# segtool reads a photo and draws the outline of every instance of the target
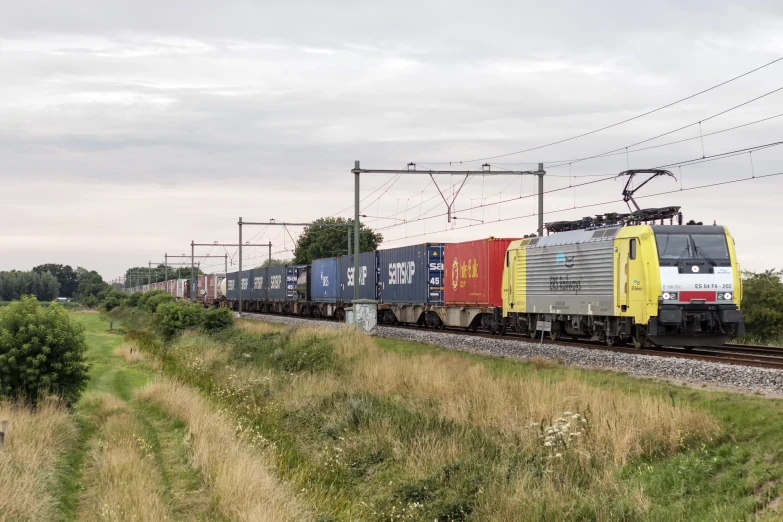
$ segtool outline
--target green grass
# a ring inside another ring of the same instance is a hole
[[[485,427],[448,420],[436,414],[436,403],[429,409],[410,406],[401,396],[344,391],[293,406],[287,400],[307,374],[342,379],[353,362],[337,356],[333,346],[318,336],[292,341],[290,328],[268,333],[226,332],[215,338],[195,334],[168,346],[146,332],[139,340],[166,360],[166,373],[178,376],[208,394],[221,407],[235,413],[242,423],[273,445],[281,475],[312,496],[324,520],[385,520],[400,516],[413,520],[480,520],[493,510],[481,501],[494,487],[510,486],[512,478],[523,476],[540,481],[552,472],[545,461],[518,448],[514,439]],[[783,476],[783,402],[764,398],[697,390],[610,372],[580,370],[557,366],[540,368],[527,362],[460,353],[456,356],[484,366],[492,375],[521,379],[543,379],[550,383],[573,379],[620,394],[657,397],[665,402],[703,410],[719,421],[723,432],[716,437],[685,444],[673,455],[651,454],[636,458],[619,468],[608,468],[615,483],[606,487],[598,481],[601,467],[564,471],[563,484],[573,496],[560,505],[545,500],[529,502],[533,509],[518,513],[522,519],[681,520],[745,520],[756,517],[772,519],[782,515],[764,510],[781,493]],[[414,477],[400,465],[407,447],[423,436],[443,441],[458,439],[464,448],[455,460],[430,466],[426,472]],[[377,339],[376,344],[385,352],[414,357],[424,354],[455,356],[453,351],[392,339]],[[202,353],[223,349],[228,360],[198,361]],[[252,387],[234,374],[244,370],[256,372]],[[535,482],[523,496],[536,494]]]
[[[204,494],[204,483],[200,474],[189,462],[189,451],[184,443],[187,431],[184,425],[163,415],[158,409],[133,399],[134,392],[145,385],[154,375],[153,370],[144,363],[130,365],[122,358],[113,353],[123,342],[123,331],[110,328],[110,323],[97,313],[75,312],[72,316],[84,326],[88,345],[87,358],[91,364],[90,377],[86,393],[106,393],[114,395],[129,403],[134,414],[144,427],[144,439],[149,442],[166,492],[166,500],[175,516],[182,520],[223,520],[217,510],[215,500]],[[87,453],[97,445],[96,434],[101,423],[105,419],[88,400],[82,400],[75,406],[74,413],[78,428],[77,442],[61,464],[62,471],[58,494],[60,501],[61,520],[81,520],[84,515],[79,509],[85,482],[84,473]],[[94,513],[94,519],[100,518],[100,513]]]

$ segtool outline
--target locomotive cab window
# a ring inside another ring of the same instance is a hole
[[[675,265],[682,261],[708,261],[712,264],[726,266],[730,265],[730,258],[726,238],[723,234],[688,233],[676,232],[668,233],[656,231],[655,237],[659,258],[662,265]]]
[[[637,240],[635,239],[631,239],[630,241],[629,256],[631,260],[636,260]]]

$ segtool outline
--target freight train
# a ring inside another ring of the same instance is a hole
[[[409,323],[424,327],[481,330],[500,335],[512,332],[538,337],[546,330],[551,339],[579,338],[612,343],[631,343],[636,347],[661,345],[686,347],[721,344],[730,338],[744,335],[744,321],[740,306],[742,287],[733,238],[724,226],[643,224],[620,223],[585,229],[566,230],[541,237],[493,238],[457,243],[432,243],[360,253],[360,274],[354,274],[353,255],[315,260],[311,264],[261,268],[200,279],[193,284],[176,282],[175,294],[183,298],[190,285],[202,303],[238,309],[240,285],[242,289],[242,307],[244,311],[280,313],[342,320],[354,294],[354,285],[358,283],[360,298],[377,300],[379,324]]]

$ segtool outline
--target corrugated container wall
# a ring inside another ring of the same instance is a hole
[[[196,295],[199,298],[205,299],[207,296],[207,276],[206,274],[197,276],[197,288],[198,290]]]
[[[282,301],[286,299],[287,287],[286,283],[287,279],[286,275],[287,271],[287,266],[273,266],[268,268],[268,273],[269,299],[273,301]]]
[[[266,299],[266,291],[268,282],[265,268],[257,268],[250,270],[250,289],[248,297],[249,299],[260,300]]]
[[[378,256],[376,251],[360,253],[359,258],[359,299],[377,299],[378,277],[378,273],[377,260]],[[354,255],[340,256],[340,279],[341,301],[345,302],[349,302],[353,301],[354,293]]]
[[[443,298],[443,251],[444,245],[440,243],[429,243],[379,251],[379,298],[381,302],[389,304],[442,304]]]
[[[338,258],[332,258],[314,260],[312,264],[312,269],[310,281],[311,295],[311,299],[315,302],[336,302],[340,296],[340,263]]]
[[[459,304],[482,306],[502,306],[502,296],[501,289],[506,250],[509,244],[517,239],[509,238],[491,238],[467,242],[446,244],[444,251],[444,301],[446,305]]]
[[[238,272],[234,272],[227,275],[226,296],[227,300],[238,300],[239,294],[238,290],[239,286],[238,279]],[[243,300],[252,298],[248,290],[249,284],[249,280],[251,276],[251,271],[247,270],[243,270],[242,275],[242,296]]]

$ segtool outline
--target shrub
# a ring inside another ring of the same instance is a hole
[[[89,366],[85,361],[86,344],[83,327],[73,320],[61,306],[55,304],[43,309],[34,297],[24,297],[0,311],[0,395],[28,400],[34,404],[48,392],[56,394],[71,404],[79,399],[87,383]]]
[[[761,273],[745,272],[743,276],[743,298],[741,304],[745,318],[747,335],[754,338],[765,340],[780,338],[783,334],[783,283],[781,279],[781,271],[769,270]]]
[[[82,304],[88,308],[91,309],[95,308],[99,304],[99,300],[97,296],[93,295],[89,295],[81,299]]]
[[[142,292],[136,292],[134,293],[129,295],[128,300],[126,304],[130,307],[137,307],[141,298],[143,294]]]
[[[204,315],[204,308],[199,304],[182,301],[174,301],[160,304],[153,316],[153,321],[159,333],[166,339],[170,339],[180,332],[190,328],[196,328],[202,324]]]
[[[205,313],[203,321],[203,329],[208,332],[216,332],[232,326],[234,322],[233,313],[229,308],[220,307],[218,308],[211,308]]]
[[[168,302],[172,302],[176,300],[171,294],[165,293],[159,292],[161,293],[156,293],[148,297],[144,303],[143,308],[150,313],[154,314],[159,306],[164,303]]]
[[[151,298],[157,295],[167,293],[162,290],[149,290],[151,291],[141,292],[140,291],[137,306],[146,309],[146,302]]]

